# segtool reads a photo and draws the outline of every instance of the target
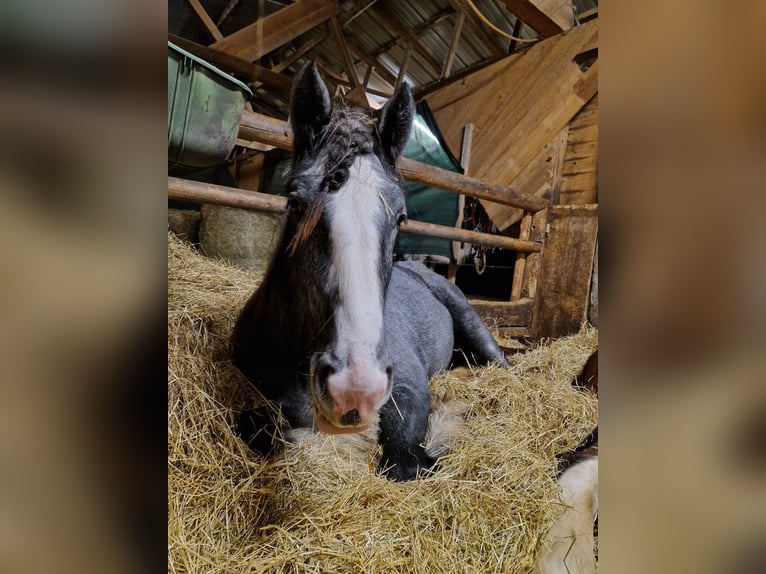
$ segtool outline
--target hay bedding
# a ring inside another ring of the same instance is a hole
[[[231,432],[234,413],[254,402],[251,390],[228,360],[227,345],[235,317],[261,277],[201,256],[170,234],[168,240],[169,340],[168,345],[168,447],[169,473],[168,570],[173,573],[264,572],[389,572],[438,573],[527,572],[533,563],[535,545],[557,513],[554,454],[575,446],[597,421],[596,398],[570,388],[569,384],[597,344],[597,332],[592,328],[513,357],[515,371],[489,367],[444,373],[432,382],[436,396],[455,396],[468,405],[465,423],[450,454],[434,476],[406,483],[394,483],[375,474],[377,445],[358,436],[311,435],[289,448],[281,459],[269,463],[248,450]]]

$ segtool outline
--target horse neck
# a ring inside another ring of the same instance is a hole
[[[311,295],[317,291],[315,286],[307,284],[307,275],[301,267],[298,254],[291,256],[286,252],[293,235],[286,229],[272,258],[269,268],[261,285],[253,297],[253,314],[263,333],[268,333],[270,343],[289,354],[304,355],[313,351],[311,347],[326,324],[331,312],[324,308],[325,304],[321,299]]]

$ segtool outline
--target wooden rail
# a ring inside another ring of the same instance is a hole
[[[285,213],[287,208],[287,198],[274,195],[172,177],[168,177],[168,196],[174,199],[248,209],[280,214]],[[422,235],[512,250],[525,253],[541,252],[541,244],[533,242],[499,235],[481,233],[450,227],[410,220],[400,225],[400,231],[407,234]]]
[[[423,184],[488,201],[520,208],[527,211],[536,212],[546,208],[550,202],[542,198],[498,185],[490,184],[474,178],[425,164],[406,158],[400,158],[399,167],[405,180]],[[286,150],[292,150],[292,136],[288,123],[262,114],[245,111],[240,122],[239,138],[271,145]]]

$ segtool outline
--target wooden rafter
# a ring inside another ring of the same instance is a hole
[[[392,33],[398,36],[407,38],[407,43],[425,62],[433,71],[436,76],[441,71],[441,64],[430,51],[421,44],[414,30],[410,30],[396,18],[390,14],[388,10],[376,5],[373,9]]]
[[[571,2],[559,0],[502,0],[507,8],[522,21],[542,36],[547,37],[553,36],[571,28],[574,24],[572,6]]]
[[[337,47],[341,55],[341,59],[343,63],[348,78],[353,88],[357,88],[361,85],[359,81],[349,48],[346,42],[339,22],[336,16],[330,19],[330,28]]]
[[[300,42],[295,45],[294,52],[277,63],[271,70],[279,73],[286,69],[328,38],[330,33],[325,29],[315,29],[303,36]]]
[[[368,9],[379,0],[363,0],[361,1],[357,1],[351,8],[346,11],[341,18],[341,25],[344,26],[352,21],[364,13]]]
[[[455,56],[462,32],[462,28],[465,18],[465,13],[459,13],[454,27],[453,36],[448,54],[445,60],[441,73],[441,78],[447,78],[450,76]]]
[[[216,41],[223,39],[223,36],[202,5],[199,0],[187,0],[187,1],[194,11],[211,37]]]
[[[399,70],[395,85],[395,89],[398,89],[405,76],[412,50],[414,42],[415,41],[411,41],[407,46],[405,52],[402,63]]]
[[[410,32],[394,39],[378,48],[372,53],[375,58],[382,54],[401,44],[419,36],[428,29],[454,14],[454,10],[450,7],[433,16],[416,27]]]
[[[465,0],[449,0],[450,5],[459,13],[463,13],[466,17],[466,21],[471,29],[477,36],[481,42],[488,50],[490,54],[498,56],[504,54],[497,41],[494,34],[485,26],[468,5]]]
[[[393,87],[396,83],[396,77],[375,58],[371,56],[360,47],[352,37],[348,36],[346,38],[346,42],[350,49],[356,56],[367,64],[373,66],[377,75],[383,80]]]
[[[233,10],[238,6],[241,0],[229,0],[229,2],[222,12],[218,19],[217,18],[216,24],[219,28],[223,24],[230,15]]]
[[[229,73],[239,76],[249,82],[255,82],[265,84],[279,89],[284,92],[290,93],[291,79],[266,68],[212,48],[201,45],[182,37],[169,34],[169,40],[185,50],[207,61]]]
[[[296,2],[285,7],[270,15],[263,17],[215,43],[211,47],[250,61],[255,60],[269,53],[339,13],[339,6],[337,0],[330,1],[324,0],[297,0]]]

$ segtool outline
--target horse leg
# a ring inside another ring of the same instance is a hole
[[[422,445],[426,435],[431,402],[431,394],[424,373],[420,384],[394,383],[391,399],[380,409],[380,442],[382,446],[382,456],[379,468],[391,479],[401,481],[411,480],[429,470],[436,461],[427,455]]]
[[[236,419],[236,434],[253,450],[266,457],[276,454],[289,439],[291,429],[313,426],[313,413],[309,393],[297,387],[292,387],[292,392],[288,396],[275,400],[251,410],[243,411]]]

